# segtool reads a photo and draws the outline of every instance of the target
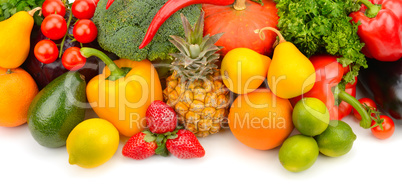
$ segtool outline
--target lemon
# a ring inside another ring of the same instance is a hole
[[[251,92],[258,88],[263,82],[266,78],[271,59],[252,50],[247,48],[236,48],[229,51],[223,58],[220,71],[221,71],[222,80],[226,87],[233,92],[239,94],[246,94]]]
[[[303,171],[311,167],[315,162],[319,154],[319,149],[317,144],[313,137],[306,136],[301,134],[292,136],[285,140],[280,149],[278,154],[280,162],[284,168],[292,172],[298,172]]]
[[[319,147],[319,151],[323,154],[327,156],[334,157],[338,157],[343,155],[349,152],[351,149],[355,140],[356,140],[356,136],[349,125],[343,121],[333,120],[334,121],[330,121],[328,128],[321,134],[315,137]]]
[[[320,134],[325,131],[328,126],[330,119],[329,111],[324,103],[320,100],[316,98],[304,98],[297,102],[294,108],[292,115],[292,120],[294,125],[299,132],[307,136],[315,136]]]
[[[79,124],[72,130],[67,139],[66,147],[69,155],[69,163],[73,165],[75,164],[81,167],[86,168],[93,168],[101,165],[108,161],[116,152],[118,148],[119,142],[119,132],[109,121],[98,118],[94,118],[83,121]]]

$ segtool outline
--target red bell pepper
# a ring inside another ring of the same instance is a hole
[[[301,96],[291,99],[291,103],[295,104],[303,97],[313,97],[318,99],[325,103],[329,111],[331,120],[340,120],[346,116],[351,112],[352,108],[356,109],[362,117],[360,124],[363,128],[370,128],[371,124],[371,118],[370,116],[360,102],[355,98],[356,94],[356,82],[353,84],[348,84],[345,86],[345,90],[340,90],[334,95],[333,89],[342,81],[342,77],[347,73],[349,67],[343,68],[342,65],[337,61],[337,57],[329,55],[316,55],[309,58],[315,68],[316,74],[316,81],[313,87],[310,91],[306,93]],[[335,104],[336,98],[342,102],[338,105]]]
[[[381,61],[396,61],[402,57],[402,0],[357,0],[358,3],[362,3],[361,9],[357,12],[353,12],[348,16],[352,17],[352,22],[356,22],[360,21],[361,25],[359,25],[357,33],[361,39],[365,44],[362,51],[367,57],[374,58]]]

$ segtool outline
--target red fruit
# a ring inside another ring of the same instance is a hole
[[[178,137],[174,139],[168,139],[166,142],[166,146],[169,152],[171,153],[178,158],[182,159],[199,158],[203,157],[205,155],[205,151],[201,144],[199,142],[196,136],[191,132],[187,130],[183,129],[182,129],[177,132]]]
[[[157,145],[155,141],[148,141],[150,142],[145,141],[145,137],[148,133],[141,132],[134,135],[127,141],[122,150],[122,152],[123,156],[132,158],[138,160],[144,159],[149,157],[155,154],[155,151],[157,147]]]
[[[385,115],[379,115],[380,119],[383,119],[382,125],[382,129],[381,130],[381,126],[378,126],[371,128],[372,134],[376,137],[380,139],[386,139],[390,137],[394,134],[395,128],[395,126],[393,120],[389,117]],[[372,126],[373,126],[377,123],[374,121],[372,121]]]
[[[163,133],[174,131],[176,127],[177,121],[176,113],[175,113],[174,109],[169,106],[163,102],[158,100],[155,101],[151,103],[146,112],[147,125],[149,129],[152,133],[161,134],[165,134]]]

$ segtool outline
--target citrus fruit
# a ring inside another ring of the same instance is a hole
[[[303,171],[311,167],[315,162],[317,158],[319,153],[319,149],[317,144],[314,138],[308,136],[302,135],[294,135],[285,140],[279,151],[279,159],[284,168],[292,172],[298,172]]]
[[[280,145],[289,135],[294,128],[291,120],[292,110],[292,106],[288,100],[279,98],[274,95],[268,89],[258,89],[253,92],[247,94],[239,95],[232,104],[228,117],[228,122],[230,129],[235,137],[241,142],[249,147],[261,150],[266,150],[274,148]]]
[[[325,131],[328,126],[329,120],[330,122],[330,117],[329,112],[325,104],[320,100],[316,98],[312,98],[308,97],[309,98],[304,98],[297,102],[295,106],[293,111],[292,116],[293,123],[296,129],[301,133],[308,136],[315,136],[320,134]]]
[[[245,94],[253,91],[259,87],[265,79],[267,74],[269,65],[272,60],[268,57],[260,54],[250,49],[246,48],[235,48],[227,53],[224,57],[222,61],[221,67],[221,71],[222,79],[227,88],[233,92],[239,94]]]
[[[69,155],[69,163],[73,165],[74,164],[84,168],[93,168],[101,165],[108,161],[115,153],[117,151],[119,143],[119,133],[115,127],[109,122],[105,120],[98,118],[92,118],[84,121],[77,125],[68,136],[66,145],[67,151]]]
[[[24,70],[20,68],[13,69],[7,70],[9,69],[0,68],[0,126],[11,127],[19,126],[27,122],[28,110],[30,105],[32,101],[38,92],[38,88],[35,82],[31,76]]]
[[[342,156],[350,151],[356,138],[356,136],[349,125],[343,121],[333,120],[334,121],[330,121],[328,128],[321,134],[315,137],[319,147],[319,151],[323,154],[327,156],[334,157]]]

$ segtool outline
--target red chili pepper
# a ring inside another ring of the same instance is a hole
[[[313,64],[315,68],[316,74],[316,82],[311,90],[301,96],[291,99],[291,103],[295,104],[303,97],[313,97],[318,99],[325,103],[329,111],[331,120],[340,120],[346,116],[351,113],[352,108],[356,109],[362,117],[360,124],[363,128],[370,128],[371,124],[371,118],[365,109],[357,99],[355,98],[356,94],[356,84],[347,84],[344,91],[339,91],[335,97],[333,92],[332,89],[340,83],[344,74],[346,74],[348,70],[348,67],[344,68],[342,66],[337,60],[337,57],[329,55],[316,55],[310,57],[310,60]],[[336,96],[342,102],[338,105],[335,104],[335,98]]]
[[[155,35],[162,24],[172,15],[179,10],[185,7],[195,4],[209,4],[223,6],[229,5],[233,4],[235,0],[168,0],[161,9],[157,12],[152,21],[142,42],[139,47],[140,49],[144,48],[147,44],[149,44]]]
[[[115,0],[108,0],[106,7],[106,10],[109,8],[114,1]]]
[[[353,17],[351,21],[356,22],[360,21],[362,23],[358,27],[358,35],[365,44],[362,51],[367,57],[374,58],[381,61],[396,61],[402,57],[402,0],[358,0],[357,2],[364,4],[359,11],[352,13],[348,16]]]

